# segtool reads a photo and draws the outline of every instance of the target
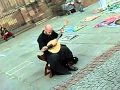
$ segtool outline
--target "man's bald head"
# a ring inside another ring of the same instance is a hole
[[[53,29],[52,25],[48,24],[45,26],[45,31],[44,29],[45,33],[45,34],[50,35],[52,34]]]

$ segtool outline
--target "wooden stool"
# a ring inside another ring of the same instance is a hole
[[[41,60],[46,62],[44,74],[45,76],[49,74],[51,74],[49,76],[50,78],[53,77],[53,74],[49,64],[48,63],[44,55],[39,56],[41,55],[37,55],[37,57]]]

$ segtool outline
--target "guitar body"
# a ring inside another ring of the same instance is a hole
[[[54,53],[58,53],[59,52],[61,48],[61,45],[58,41],[56,45],[49,49],[48,50],[49,52]],[[48,46],[54,43],[55,42],[56,42],[55,38],[53,41],[52,39],[49,43],[48,41],[47,47]]]

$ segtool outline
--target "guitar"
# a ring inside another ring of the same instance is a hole
[[[48,49],[47,50],[52,53],[58,53],[60,51],[61,47],[60,41],[59,43],[58,41],[59,39],[62,35],[62,33],[60,33],[57,38],[50,41],[49,41],[47,45]],[[60,29],[60,30],[64,29],[68,22],[66,19],[64,26]],[[53,44],[56,43],[55,45]],[[54,45],[54,46],[53,47],[53,45]],[[51,47],[51,48],[50,49],[50,47]]]
[[[58,41],[62,35],[62,33],[60,33],[57,38],[50,41],[49,41],[47,45],[48,49],[49,52],[54,53],[58,53],[60,51],[61,45],[59,41],[58,43]],[[59,30],[64,29],[65,25],[64,26]],[[56,43],[53,47],[52,45],[55,43]],[[48,48],[50,47],[52,46],[52,47],[53,48]]]

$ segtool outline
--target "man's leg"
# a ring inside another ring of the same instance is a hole
[[[66,68],[62,65],[61,65],[59,57],[59,54],[51,54],[47,56],[47,60],[50,65],[51,69],[55,72],[55,74],[65,75],[66,74],[70,74],[70,73],[67,68]]]
[[[65,60],[63,61],[67,63],[69,62],[73,62],[74,64],[77,63],[78,59],[77,57],[73,57],[73,55],[71,51],[66,45],[62,45],[61,48],[60,52],[59,52],[61,60]]]
[[[80,12],[84,12],[82,3],[80,3],[80,9],[79,10]]]
[[[12,37],[10,36],[15,37],[12,32],[8,32],[7,36],[8,34],[8,37]]]
[[[60,59],[61,59],[61,63],[69,69],[75,71],[77,70],[77,68],[72,66],[73,64],[77,63],[78,59],[77,60],[75,63],[75,58],[74,58],[72,53],[69,48],[65,45],[62,45],[61,49],[59,53]]]

